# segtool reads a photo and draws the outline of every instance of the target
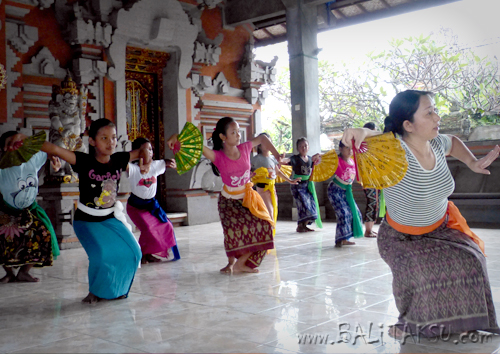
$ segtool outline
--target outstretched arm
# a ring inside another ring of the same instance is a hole
[[[209,148],[205,146],[203,146],[203,150],[202,152],[204,156],[212,162],[215,160],[215,155],[212,149]],[[174,147],[178,140],[178,134],[174,134],[167,140],[167,144],[171,150],[174,150]]]
[[[272,153],[278,162],[280,162],[282,157],[281,156],[274,146],[271,141],[267,136],[263,135],[260,135],[251,140],[253,147],[258,146],[256,145],[261,145]]]
[[[490,171],[486,169],[499,155],[500,151],[500,148],[497,144],[494,149],[490,151],[487,155],[480,159],[477,159],[462,141],[458,138],[450,135],[452,142],[452,149],[451,147],[450,155],[456,158],[467,165],[471,170],[477,173],[489,175]]]

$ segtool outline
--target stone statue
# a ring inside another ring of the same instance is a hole
[[[469,118],[468,120],[468,117],[466,117],[462,120],[461,127],[462,133],[467,139],[471,132],[470,130],[471,126],[471,122]]]
[[[77,151],[86,152],[86,148],[81,137],[86,129],[86,119],[85,121],[87,102],[87,89],[83,84],[79,90],[76,84],[68,73],[61,86],[53,85],[52,95],[52,99],[49,103],[49,115],[51,122],[49,137],[50,142],[72,151]],[[77,177],[68,163],[62,161],[62,168],[56,173],[51,167],[49,181],[52,182],[62,182],[69,183],[78,181]]]

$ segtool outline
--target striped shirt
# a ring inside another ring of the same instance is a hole
[[[384,194],[388,213],[393,220],[400,224],[410,226],[428,226],[433,224],[440,220],[445,214],[447,210],[448,198],[454,191],[455,184],[447,164],[446,156],[451,150],[452,141],[450,136],[444,135],[438,135],[436,138],[430,141],[431,147],[436,159],[435,167],[431,170],[425,170],[420,164],[408,146],[400,139],[402,146],[406,152],[406,156],[408,163],[408,169],[405,176],[397,185],[388,188],[384,190]]]

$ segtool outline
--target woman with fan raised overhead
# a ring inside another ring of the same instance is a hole
[[[6,272],[5,276],[0,279],[0,284],[14,282],[38,282],[39,278],[33,277],[29,271],[34,267],[42,267],[51,266],[59,254],[59,249],[55,232],[45,211],[37,204],[36,199],[38,192],[38,172],[44,165],[47,159],[47,154],[39,150],[45,140],[45,132],[27,138],[24,143],[11,144],[11,140],[17,134],[14,130],[3,134],[0,138],[0,151],[2,151],[2,158],[0,162],[0,190],[2,198],[0,202],[0,263]],[[60,160],[53,157],[51,164],[52,168],[57,171],[61,166]],[[17,275],[13,272],[16,267],[20,267]]]
[[[300,178],[300,182],[295,185],[291,185],[291,192],[296,204],[298,215],[297,227],[296,231],[300,233],[304,232],[315,231],[307,226],[315,222],[318,227],[322,228],[321,216],[314,184],[310,179],[314,164],[320,161],[320,155],[308,156],[309,146],[307,138],[303,137],[298,139],[296,145],[299,154],[292,155],[287,163],[292,166],[292,179]]]
[[[338,166],[332,180],[328,185],[327,194],[330,202],[335,211],[337,222],[335,240],[335,247],[341,247],[344,245],[354,245],[355,242],[348,240],[353,237],[357,238],[363,236],[360,212],[354,200],[352,189],[352,184],[356,177],[356,171],[354,162],[352,158],[352,149],[340,142],[339,147],[340,152],[338,162]]]
[[[232,118],[224,117],[219,120],[212,135],[213,145],[213,150],[204,146],[202,151],[204,156],[211,161],[215,173],[221,176],[224,186],[218,201],[218,208],[224,235],[224,244],[228,260],[228,265],[221,269],[221,273],[256,273],[268,249],[273,249],[273,228],[275,224],[259,194],[252,189],[253,185],[250,181],[250,156],[253,147],[262,144],[265,148],[270,150],[279,162],[281,157],[271,142],[266,136],[260,135],[250,141],[240,144],[239,124]],[[173,149],[179,140],[177,135],[173,135],[168,141],[169,148]]]
[[[400,313],[398,322],[390,329],[389,334],[400,339],[410,333],[432,337],[447,333],[460,333],[475,330],[481,330],[499,333],[484,253],[484,243],[472,232],[456,207],[448,199],[454,189],[454,182],[446,162],[446,156],[450,155],[465,163],[472,171],[482,174],[490,174],[486,168],[498,157],[500,150],[498,145],[484,157],[478,160],[460,140],[454,136],[439,134],[439,118],[430,92],[407,90],[396,95],[389,106],[389,115],[385,121],[385,131],[396,134],[405,152],[408,168],[400,182],[384,189],[387,211],[386,217],[379,229],[378,244],[381,256],[391,268],[393,276],[393,291],[397,307]],[[349,146],[354,139],[355,148],[359,148],[365,138],[381,134],[367,129],[349,129],[344,133],[343,142]]]
[[[138,227],[141,232],[139,243],[142,253],[142,263],[144,264],[162,261],[153,255],[169,258],[169,249],[172,249],[173,261],[180,259],[178,248],[176,242],[173,225],[168,218],[165,212],[155,197],[157,188],[157,176],[163,174],[167,168],[176,168],[176,164],[175,160],[165,159],[151,161],[151,164],[145,165],[140,161],[137,163],[130,163],[127,168],[128,175],[131,188],[131,194],[127,202],[127,212],[134,224]],[[148,152],[150,157],[153,158],[153,150],[150,142],[147,138],[139,137],[132,142],[132,150],[138,150],[144,147]]]

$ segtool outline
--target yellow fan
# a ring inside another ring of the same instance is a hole
[[[321,156],[321,160],[318,164],[314,165],[311,175],[310,180],[314,182],[322,182],[332,177],[336,170],[338,166],[338,157],[334,149],[332,149]]]
[[[182,174],[188,171],[198,163],[201,157],[203,149],[203,138],[201,132],[191,122],[187,122],[178,136],[177,141],[173,149],[174,154],[177,166],[177,170],[178,174]]]
[[[280,171],[285,175],[291,178],[292,172],[292,166],[288,165],[281,165],[280,167]],[[275,184],[276,183],[281,183],[288,182],[284,179],[278,174],[276,178]]]
[[[394,137],[393,133],[389,132],[384,134],[366,138],[358,150],[353,147],[354,158],[356,166],[358,182],[365,188],[381,189],[390,187],[395,185],[401,181],[406,173],[408,166],[405,152],[401,145],[400,141]]]
[[[0,168],[2,169],[11,167],[16,166],[20,166],[21,164],[30,160],[32,156],[39,152],[43,144],[46,140],[46,135],[45,131],[41,131],[36,134],[32,136],[26,138],[23,142],[19,141],[14,144],[14,150],[9,151],[5,152],[0,162]]]

